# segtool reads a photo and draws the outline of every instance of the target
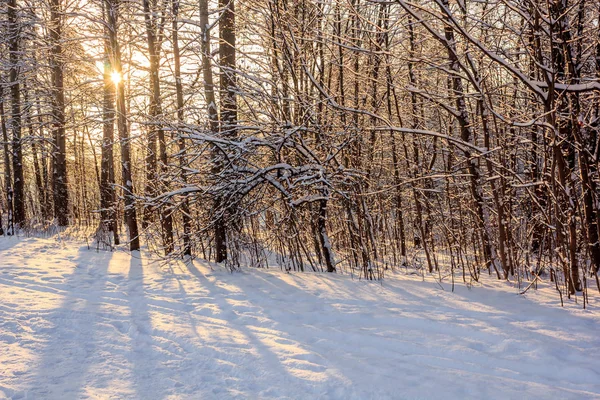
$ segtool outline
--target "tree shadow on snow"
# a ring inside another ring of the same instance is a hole
[[[136,398],[145,399],[163,397],[158,395],[157,391],[165,388],[163,382],[157,386],[155,377],[159,376],[162,368],[160,361],[160,354],[155,351],[156,344],[153,336],[157,333],[151,321],[149,300],[146,293],[145,276],[145,270],[148,266],[140,252],[133,252],[131,255],[127,280],[127,294],[130,313],[128,332],[131,342],[130,351],[127,358],[132,368],[132,378],[136,393]]]
[[[96,253],[82,247],[74,262],[76,266],[72,274],[65,277],[63,283],[59,285],[64,294],[60,306],[46,314],[41,311],[32,323],[36,338],[40,338],[45,342],[38,362],[34,363],[29,374],[32,380],[30,387],[26,394],[26,398],[75,398],[82,397],[89,371],[95,363],[101,362],[101,357],[98,353],[97,329],[103,318],[101,299],[105,289],[107,272],[113,253],[103,252]]]
[[[237,368],[256,374],[255,383],[259,384],[264,379],[262,397],[276,397],[288,395],[293,388],[302,387],[304,393],[322,394],[322,385],[326,380],[330,387],[342,385],[346,380],[335,367],[328,370],[326,360],[323,356],[312,351],[307,344],[294,339],[295,333],[284,331],[276,316],[271,315],[272,310],[261,307],[243,288],[236,286],[235,276],[244,277],[235,273],[229,279],[217,280],[210,274],[205,274],[196,267],[192,261],[186,264],[188,270],[208,292],[208,296],[215,302],[220,311],[215,317],[223,319],[223,323],[238,334],[252,352],[246,352],[246,357],[238,359]],[[234,380],[229,383],[227,388],[230,394],[236,391],[245,392],[249,383],[249,376],[242,380]],[[278,281],[283,284],[278,288],[291,297],[295,292],[298,296],[305,295],[300,289]],[[196,316],[199,325],[204,324],[200,317]],[[265,282],[258,282],[258,286],[264,286]]]

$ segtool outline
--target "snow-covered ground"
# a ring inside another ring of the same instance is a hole
[[[52,239],[0,238],[0,398],[55,399],[95,398],[274,399],[399,399],[424,398],[449,399],[528,398],[565,399],[600,398],[600,304],[597,294],[592,294],[588,311],[570,301],[561,309],[556,293],[548,286],[520,297],[510,283],[491,282],[468,289],[461,283],[453,294],[446,283],[444,291],[429,277],[423,283],[419,277],[399,272],[380,283],[354,280],[349,276],[306,273],[287,274],[276,269],[248,269],[232,274],[218,267],[212,269],[206,263],[164,265],[153,261],[143,253],[133,257],[124,252],[97,252],[74,242],[59,243]]]

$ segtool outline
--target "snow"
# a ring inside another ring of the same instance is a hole
[[[0,240],[0,398],[55,399],[91,398],[184,399],[330,399],[441,398],[448,399],[487,398],[600,398],[600,318],[598,294],[591,293],[588,310],[569,300],[561,309],[556,294],[547,283],[521,297],[511,284],[493,281],[468,288],[461,283],[452,294],[448,283],[442,283],[444,290],[430,276],[424,279],[399,270],[382,282],[359,281],[343,274],[286,273],[276,269],[244,269],[236,274],[197,260],[192,266],[179,262],[168,264],[153,261],[147,253],[97,252],[76,242],[14,237]]]

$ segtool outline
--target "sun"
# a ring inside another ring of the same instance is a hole
[[[122,81],[122,77],[121,74],[115,71],[111,73],[111,79],[115,85],[117,85]]]

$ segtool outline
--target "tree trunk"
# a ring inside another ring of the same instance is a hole
[[[219,9],[223,10],[219,24],[220,90],[220,136],[232,139],[236,137],[237,106],[235,90],[236,82],[235,76],[236,60],[236,49],[235,4],[234,0],[219,0]],[[227,220],[230,213],[230,206],[224,205],[222,196],[217,193],[215,201],[215,209],[218,214],[215,224],[215,230],[216,262],[225,262],[228,256],[227,241]],[[217,165],[218,170],[222,169],[224,165]],[[218,159],[217,164],[221,164]]]
[[[334,272],[336,271],[334,259],[330,241],[327,232],[326,223],[327,225],[327,199],[323,199],[319,201],[319,211],[317,223],[317,227],[319,235],[320,242],[327,269],[327,272]],[[323,193],[324,197],[329,197],[326,188]]]
[[[28,128],[29,134],[29,139],[31,143],[31,149],[33,158],[33,162],[35,181],[38,197],[40,213],[43,220],[46,216],[45,204],[46,206],[45,197],[46,195],[44,189],[39,162],[37,143],[39,139],[35,137],[35,133],[32,121],[32,107],[29,107],[25,115],[25,124]],[[24,84],[24,98],[25,104],[29,104],[29,94],[27,86]]]
[[[14,234],[13,211],[13,200],[12,177],[10,161],[10,155],[9,144],[4,107],[4,99],[3,86],[0,84],[0,122],[2,133],[4,156],[4,175],[7,200],[7,220],[5,233],[8,235]]]
[[[123,192],[125,206],[124,215],[129,232],[130,251],[135,251],[140,249],[137,219],[137,214],[135,206],[135,198],[133,190],[133,181],[131,169],[131,156],[127,118],[124,83],[121,78],[121,82],[117,86],[117,124],[121,147],[121,158],[122,170]],[[122,70],[120,49],[118,41],[117,27],[118,4],[113,0],[105,0],[108,18],[108,27],[113,67],[115,73],[122,77]]]
[[[51,41],[50,60],[52,72],[53,91],[52,112],[54,120],[54,159],[55,157],[53,174],[54,192],[54,215],[59,226],[67,226],[69,222],[67,174],[66,157],[65,112],[64,83],[63,68],[64,64],[62,47],[61,42],[62,38],[61,5],[60,0],[52,0],[51,5],[50,37]]]
[[[103,103],[103,132],[101,154],[100,189],[100,199],[101,217],[103,228],[113,236],[114,243],[118,246],[119,240],[117,226],[115,193],[114,186],[115,182],[114,165],[114,155],[113,151],[114,141],[115,106],[116,94],[116,88],[111,78],[112,68],[112,64],[110,61],[110,41],[106,38],[105,47],[105,57],[103,75],[104,84]],[[104,34],[108,35],[107,30]]]
[[[176,93],[177,119],[179,124],[184,124],[184,106],[183,89],[181,79],[181,73],[180,54],[178,38],[178,22],[179,0],[172,0],[173,26],[173,48],[174,66]],[[191,249],[191,242],[190,238],[191,232],[191,222],[189,204],[188,199],[186,194],[182,206],[183,238],[183,255],[192,256]],[[179,154],[179,160],[181,184],[187,186],[187,179],[185,170],[186,160],[186,147],[185,140],[181,134],[178,136]]]
[[[8,9],[7,13],[9,41],[9,80],[11,99],[11,111],[12,149],[12,160],[14,177],[13,190],[14,224],[19,225],[25,223],[24,173],[23,172],[23,161],[21,131],[21,109],[20,88],[19,71],[20,55],[19,34],[20,30],[17,13],[17,4],[16,0],[8,0]]]
[[[444,29],[446,42],[445,43],[450,64],[450,70],[454,72],[451,77],[452,85],[452,92],[455,99],[456,107],[458,114],[456,118],[460,127],[460,137],[463,142],[469,142],[473,139],[472,130],[472,126],[467,109],[466,98],[460,73],[459,61],[457,55],[457,48],[453,29],[448,22]],[[487,226],[488,222],[485,216],[483,195],[481,191],[481,176],[479,168],[469,149],[465,148],[463,151],[467,163],[467,167],[470,177],[470,189],[474,207],[477,229],[481,237],[484,256],[486,267],[492,266],[496,269],[493,259],[492,249]],[[450,9],[448,0],[441,0],[440,8],[442,12],[449,12]],[[499,272],[496,270],[499,278],[500,278]],[[447,15],[448,20],[451,17]]]
[[[149,161],[148,166],[147,177],[154,178],[146,184],[153,185],[155,178],[159,185],[161,190],[166,191],[168,187],[166,180],[166,176],[168,161],[167,157],[164,130],[158,121],[162,113],[159,71],[160,46],[158,40],[157,33],[156,10],[151,10],[149,0],[143,1],[150,66],[150,90],[151,94],[150,105],[150,114],[151,120],[149,136],[148,157]],[[172,212],[171,207],[161,207],[160,217],[162,238],[165,254],[169,254],[174,251],[173,242],[173,231]],[[161,166],[161,174],[157,177],[156,160],[156,140],[158,140],[159,151]],[[150,189],[150,193],[156,193],[155,189]],[[154,208],[154,205],[146,205],[146,207]]]

